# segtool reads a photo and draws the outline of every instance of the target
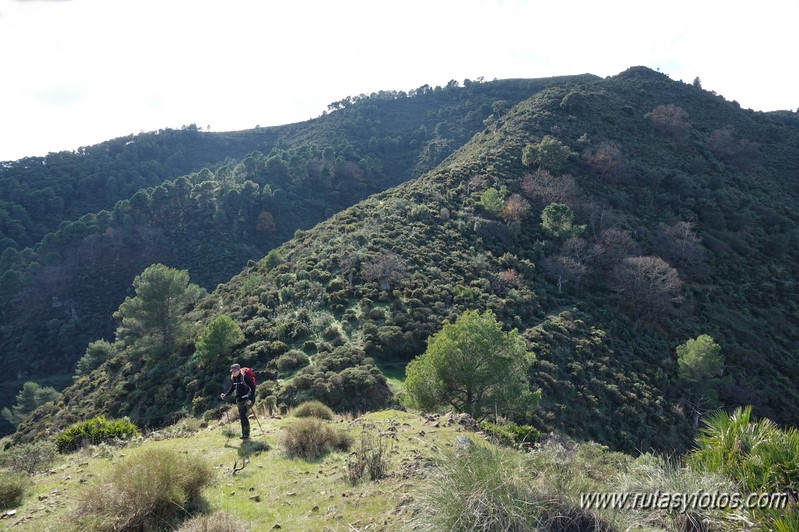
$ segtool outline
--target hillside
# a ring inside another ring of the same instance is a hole
[[[210,291],[275,246],[359,200],[421,174],[472,137],[494,113],[521,100],[550,85],[576,82],[590,75],[533,80],[451,83],[446,87],[421,87],[408,93],[394,91],[349,97],[330,105],[330,112],[316,119],[292,125],[225,133],[206,133],[191,127],[130,136],[80,150],[5,163],[0,168],[3,196],[0,208],[0,247],[0,361],[20,368],[0,382],[0,407],[7,406],[27,379],[62,387],[71,380],[75,364],[91,340],[113,336],[112,314],[128,293],[132,278],[155,261],[190,270],[192,279]]]
[[[150,426],[165,423],[188,411],[199,413],[215,409],[220,379],[232,358],[256,368],[262,377],[281,378],[268,388],[289,405],[316,396],[340,411],[383,407],[393,401],[380,368],[392,369],[424,351],[426,338],[467,309],[493,309],[506,326],[518,329],[537,358],[528,375],[531,388],[542,390],[542,401],[532,423],[544,431],[556,430],[623,450],[685,449],[693,434],[686,391],[678,375],[675,347],[705,332],[719,342],[725,362],[717,393],[724,407],[752,403],[755,413],[785,424],[797,425],[797,299],[796,203],[798,193],[799,131],[793,126],[645,68],[633,68],[614,77],[553,86],[508,109],[431,172],[371,197],[298,235],[200,301],[184,322],[201,326],[224,313],[238,322],[246,338],[233,354],[196,365],[192,339],[163,358],[123,331],[104,365],[66,389],[60,403],[45,405],[19,426],[18,440],[102,411]],[[279,374],[277,358],[298,349],[311,356],[308,367]],[[163,373],[174,375],[179,367],[177,387],[188,392],[179,402],[158,392]]]

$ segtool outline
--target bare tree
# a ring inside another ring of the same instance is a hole
[[[583,157],[587,165],[599,174],[606,181],[612,183],[617,183],[623,181],[627,176],[627,172],[623,155],[619,146],[615,143],[607,141],[601,141],[595,150],[589,148],[584,152]]]
[[[389,252],[374,256],[365,262],[362,266],[362,272],[365,278],[369,280],[377,280],[380,290],[387,291],[391,289],[391,285],[397,282],[403,278],[405,274],[405,267],[403,259],[394,253]]]
[[[751,168],[756,161],[760,144],[744,139],[739,140],[735,138],[735,128],[729,124],[719,129],[714,130],[710,135],[707,142],[707,146],[716,157],[743,170]]]
[[[659,320],[675,310],[674,304],[681,301],[680,292],[683,284],[676,269],[659,257],[655,256],[626,257],[615,267],[612,274],[611,283],[613,289],[617,294],[620,305],[631,312],[637,320]]]
[[[689,131],[691,126],[687,119],[689,114],[682,108],[673,104],[658,105],[647,115],[656,131],[665,135],[677,138],[681,138]]]
[[[521,222],[529,213],[531,208],[530,203],[518,194],[513,194],[505,203],[502,212],[502,217],[507,221],[514,221]]]
[[[548,170],[540,169],[533,173],[525,176],[522,182],[522,189],[527,197],[534,199],[544,205],[552,203],[561,203],[573,207],[577,199],[581,194],[580,188],[576,181],[570,174],[566,174],[556,177],[551,174]]]
[[[546,275],[557,283],[558,292],[561,293],[563,285],[570,282],[577,283],[588,271],[587,266],[574,258],[566,255],[556,255],[545,258],[542,262],[541,265]]]
[[[695,233],[695,223],[684,221],[680,221],[671,225],[661,223],[658,228],[658,232],[655,242],[657,253],[664,257],[681,270],[695,275],[701,273],[706,268],[703,268],[705,253],[700,237]]]
[[[596,241],[592,246],[592,259],[596,261],[600,268],[606,271],[611,270],[621,261],[626,257],[639,253],[639,247],[628,231],[622,229],[617,227],[611,227],[602,231],[599,235]]]

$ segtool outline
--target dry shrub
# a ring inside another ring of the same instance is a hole
[[[75,517],[81,530],[116,531],[146,530],[161,527],[175,520],[200,502],[201,492],[213,479],[213,470],[200,458],[181,454],[176,451],[161,449],[147,449],[132,455],[116,466],[105,481],[92,485],[82,492]]]
[[[303,418],[311,417],[323,420],[332,420],[334,416],[333,411],[325,404],[319,401],[309,401],[302,403],[292,410],[292,416]]]
[[[31,482],[22,475],[4,471],[0,471],[0,510],[4,510],[10,508],[14,508],[20,505],[25,495],[27,487]]]
[[[306,460],[314,460],[333,450],[347,451],[351,445],[352,441],[348,434],[342,431],[335,431],[323,422],[315,417],[307,417],[283,428],[281,443],[287,457],[292,458],[300,458]]]

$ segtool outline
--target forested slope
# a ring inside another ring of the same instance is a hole
[[[129,292],[132,278],[155,261],[190,270],[192,279],[210,290],[277,245],[351,204],[422,173],[436,164],[515,103],[548,86],[587,80],[591,75],[533,80],[451,83],[444,87],[423,86],[408,93],[392,91],[349,97],[330,105],[330,113],[303,123],[231,133],[206,133],[190,127],[127,137],[68,153],[4,163],[0,169],[4,197],[0,215],[3,247],[0,257],[0,360],[19,369],[3,383],[0,406],[6,406],[27,379],[59,384],[53,377],[70,378],[75,363],[91,340],[112,335],[114,323],[110,316]]]

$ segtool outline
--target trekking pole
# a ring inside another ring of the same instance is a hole
[[[266,434],[265,433],[261,425],[256,413],[255,403],[253,400],[253,403],[251,407],[251,410],[258,424],[260,429],[262,432],[262,434]]]

